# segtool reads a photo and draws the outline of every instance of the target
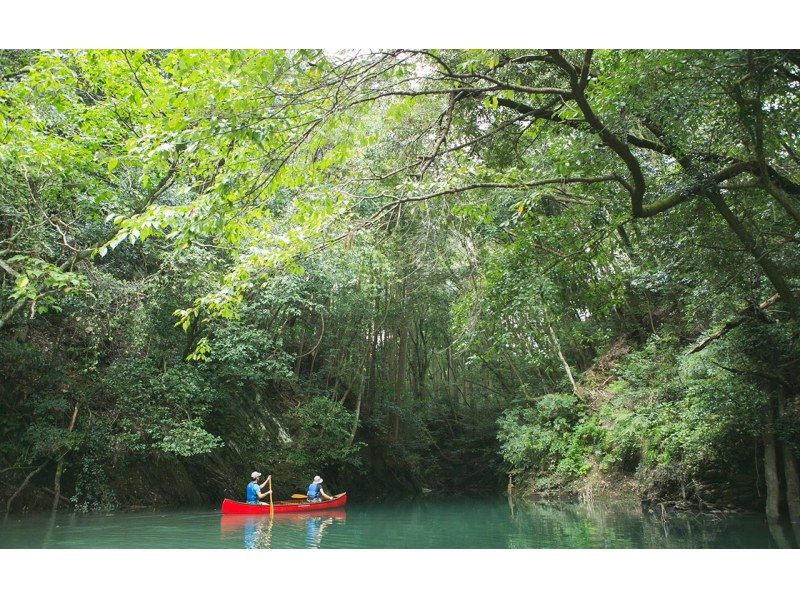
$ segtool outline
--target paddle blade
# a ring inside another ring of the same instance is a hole
[[[307,498],[307,495],[305,494],[292,494],[291,497],[293,499],[303,499]]]

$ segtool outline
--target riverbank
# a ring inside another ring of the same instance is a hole
[[[692,513],[727,514],[757,514],[763,511],[760,504],[743,505],[721,499],[724,488],[705,488],[709,500],[697,495],[692,498],[685,495],[681,497],[659,495],[648,491],[647,487],[633,475],[622,475],[618,473],[604,473],[597,467],[593,467],[585,477],[545,491],[537,490],[536,477],[522,477],[522,482],[509,483],[508,492],[514,500],[523,500],[571,501],[583,503],[604,502],[624,502],[640,505],[643,512],[658,514],[687,512]]]

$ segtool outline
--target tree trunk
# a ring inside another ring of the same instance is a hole
[[[449,399],[449,403],[452,405],[454,403],[455,397],[453,390],[455,383],[454,368],[452,352],[452,344],[448,337],[446,371],[446,377],[447,395]]]
[[[394,408],[392,411],[390,420],[391,438],[392,442],[397,442],[399,435],[400,422],[399,411],[401,407],[403,398],[403,391],[405,383],[407,363],[407,351],[408,333],[404,324],[401,324],[398,333],[398,344],[397,365],[395,373],[394,396]]]
[[[61,479],[63,471],[64,461],[68,451],[60,456],[57,466],[54,483],[54,498],[52,508],[52,512],[57,510],[60,497]],[[69,425],[67,429],[68,433],[72,432],[74,428],[80,404],[76,403]]]
[[[784,304],[793,317],[797,315],[796,300],[787,283],[775,264],[768,256],[768,252],[762,248],[744,227],[739,219],[728,207],[718,189],[714,188],[707,195],[716,209],[722,216],[739,239],[744,247],[756,260],[780,296]]]
[[[295,380],[299,378],[303,352],[305,345],[305,330],[303,330],[301,337],[296,359],[295,358],[294,370],[294,374]]]
[[[773,428],[774,420],[773,407],[771,403],[768,408],[768,412],[766,426],[763,433],[764,451],[764,474],[766,486],[766,505],[765,509],[768,519],[773,520],[777,520],[779,516],[780,490],[779,478],[777,466],[776,445]]]
[[[379,327],[373,323],[368,373],[368,378],[366,390],[365,405],[365,413],[370,413],[375,400],[376,391],[377,375],[376,367],[377,347],[379,335]]]
[[[314,368],[317,356],[317,351],[316,349],[311,352],[311,362],[309,368],[309,377],[313,376]]]
[[[364,376],[362,370],[361,377],[361,381],[355,407],[355,415],[352,429],[349,437],[347,446],[349,447],[353,444],[357,431],[359,422],[360,414],[361,409],[362,397],[364,393]]]
[[[792,448],[785,443],[782,444],[783,461],[786,487],[786,496],[790,518],[793,522],[800,523],[800,481],[798,478],[798,468],[796,459]]]
[[[571,371],[569,364],[563,354],[557,337],[551,325],[548,322],[547,326],[551,340],[553,343],[559,358],[564,368],[575,395],[580,398],[580,393]]]
[[[783,527],[779,521],[775,520],[768,520],[768,527],[771,535],[776,544],[777,548],[789,548],[791,547],[785,533]]]
[[[782,451],[787,504],[790,517],[793,523],[800,523],[800,481],[798,478],[798,472],[797,461],[795,456],[794,447],[782,441],[781,446]],[[785,417],[787,409],[783,387],[779,391],[778,405],[781,417]]]

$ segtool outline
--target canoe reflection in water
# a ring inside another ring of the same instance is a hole
[[[296,547],[319,548],[326,529],[332,525],[346,523],[346,511],[342,509],[333,509],[322,512],[294,513],[277,514],[273,517],[240,515],[222,515],[221,520],[221,532],[223,539],[242,534],[244,548],[291,548]]]

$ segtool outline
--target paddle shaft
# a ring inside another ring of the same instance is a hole
[[[291,497],[293,499],[302,499],[307,498],[307,494],[292,494]],[[339,495],[332,496],[330,500],[332,500],[342,495],[340,493]]]
[[[271,476],[269,479],[269,493],[270,513],[270,517],[274,517],[274,513],[273,498],[272,489]]]

